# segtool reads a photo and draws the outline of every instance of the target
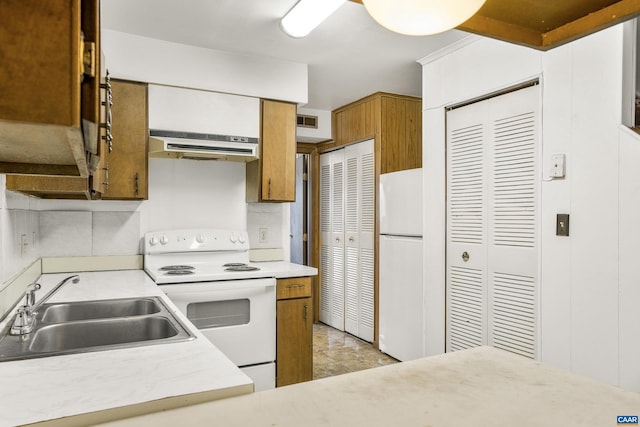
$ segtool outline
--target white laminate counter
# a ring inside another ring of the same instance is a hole
[[[47,357],[0,363],[0,427],[58,419],[57,425],[85,425],[125,414],[132,415],[253,392],[252,381],[230,361],[196,329],[191,328],[196,340],[69,355]],[[78,284],[67,283],[49,302],[71,301],[150,296],[159,296],[185,325],[192,326],[142,270],[79,273],[81,280]],[[42,298],[57,282],[74,273],[44,274],[39,281],[43,288],[38,293]],[[59,419],[86,413],[92,414],[71,419]]]
[[[286,278],[310,276],[314,276],[318,274],[318,270],[316,268],[307,266],[284,261],[269,261],[267,262],[250,262],[251,265],[260,268],[260,273],[268,273],[277,279]]]
[[[387,427],[391,426],[416,427],[432,426],[437,427],[546,427],[550,426],[577,427],[615,426],[619,415],[640,415],[640,395],[541,364],[529,359],[488,347],[476,348],[294,385],[238,397],[107,423],[110,427],[179,426],[271,427],[338,426]]]

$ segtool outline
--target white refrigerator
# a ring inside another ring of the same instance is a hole
[[[381,351],[401,361],[413,360],[424,356],[424,319],[423,286],[422,199],[422,169],[413,169],[380,175],[380,231],[379,254],[379,345]]]

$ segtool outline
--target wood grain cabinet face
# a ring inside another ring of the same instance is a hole
[[[419,98],[383,93],[377,93],[333,111],[333,134],[335,142],[330,144],[330,149],[372,138],[376,140],[376,151],[378,156],[379,170],[381,174],[422,167],[422,117],[421,102]]]
[[[148,139],[147,84],[116,80],[111,80],[113,101],[112,112],[112,125],[111,132],[113,137],[111,153],[107,148],[101,158],[102,168],[108,170],[108,174],[102,177],[109,183],[103,187],[102,199],[135,200],[143,200],[148,198]]]
[[[276,366],[276,386],[282,386],[312,380],[313,374],[313,307],[311,293],[311,277],[303,277],[305,278],[279,279],[277,283],[277,343]]]
[[[269,202],[295,202],[295,170],[296,148],[296,105],[291,103],[268,100],[261,100],[260,151],[260,159],[247,164],[247,202],[254,202],[262,201]]]
[[[96,137],[99,118],[99,63],[100,59],[99,0],[1,0],[0,5],[0,41],[0,141],[2,145],[0,152],[0,172],[5,173],[57,175],[89,177],[86,151],[87,147],[95,146],[95,141],[83,140],[83,127],[93,129],[87,133]],[[83,61],[94,65],[85,69]]]

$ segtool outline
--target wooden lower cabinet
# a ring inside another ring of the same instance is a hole
[[[313,370],[313,307],[311,293],[311,277],[304,277],[300,278],[280,279],[277,282],[277,343],[276,366],[276,387],[312,380]]]

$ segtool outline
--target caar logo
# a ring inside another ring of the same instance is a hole
[[[620,425],[638,425],[638,416],[617,416],[617,424]]]

